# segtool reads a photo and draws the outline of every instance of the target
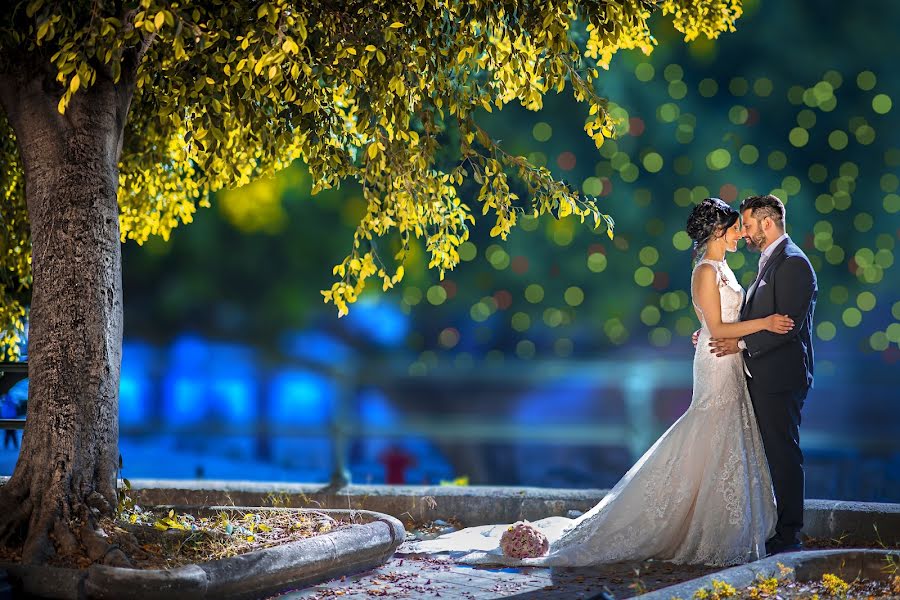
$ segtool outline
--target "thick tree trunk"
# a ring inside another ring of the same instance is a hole
[[[42,563],[56,555],[63,560],[87,555],[91,560],[122,564],[126,559],[120,551],[106,543],[97,528],[98,516],[112,514],[116,505],[116,478],[118,450],[118,396],[121,358],[122,308],[120,241],[117,200],[118,163],[125,120],[134,86],[126,81],[116,84],[99,74],[96,84],[76,94],[65,115],[57,113],[59,90],[50,73],[5,74],[0,98],[17,138],[25,174],[25,190],[31,230],[33,279],[28,352],[30,378],[27,423],[20,456],[11,479],[0,490],[0,543],[22,549],[22,562]]]

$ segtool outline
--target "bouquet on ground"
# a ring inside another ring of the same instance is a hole
[[[500,541],[500,548],[504,555],[515,559],[536,558],[545,555],[549,549],[549,542],[546,536],[538,529],[527,521],[519,521],[507,528],[502,535]]]

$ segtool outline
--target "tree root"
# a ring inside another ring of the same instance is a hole
[[[96,563],[122,567],[133,567],[132,563],[123,551],[115,544],[110,543],[98,523],[100,515],[112,513],[112,508],[100,493],[92,492],[82,499],[69,497],[54,490],[46,494],[38,500],[32,497],[26,485],[18,485],[14,488],[8,484],[0,487],[0,545],[17,553],[21,549],[21,562],[25,564],[55,564],[81,567]]]

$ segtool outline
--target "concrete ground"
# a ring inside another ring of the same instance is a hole
[[[565,600],[625,598],[714,572],[714,568],[677,566],[659,562],[634,563],[588,568],[489,568],[461,565],[442,559],[397,555],[381,568],[357,575],[334,580],[302,590],[278,596],[279,600],[322,600],[336,598],[344,600],[359,600],[382,596],[390,598],[484,600],[500,598]]]

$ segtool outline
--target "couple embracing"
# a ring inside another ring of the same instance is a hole
[[[694,241],[694,265],[691,280],[692,301],[702,328],[694,334],[693,399],[687,411],[666,431],[594,508],[576,519],[549,517],[530,524],[546,537],[550,549],[538,556],[518,557],[505,555],[498,542],[508,525],[476,526],[410,545],[408,553],[458,552],[457,561],[472,564],[505,564],[559,566],[583,566],[650,559],[683,563],[725,566],[748,562],[771,554],[799,549],[803,517],[804,485],[803,458],[799,442],[800,411],[813,380],[812,322],[817,292],[816,275],[806,255],[785,233],[785,207],[777,197],[771,195],[747,197],[737,210],[717,198],[707,198],[692,210],[685,229]],[[761,253],[757,277],[745,293],[725,260],[726,252],[734,252],[741,237],[749,249]]]

